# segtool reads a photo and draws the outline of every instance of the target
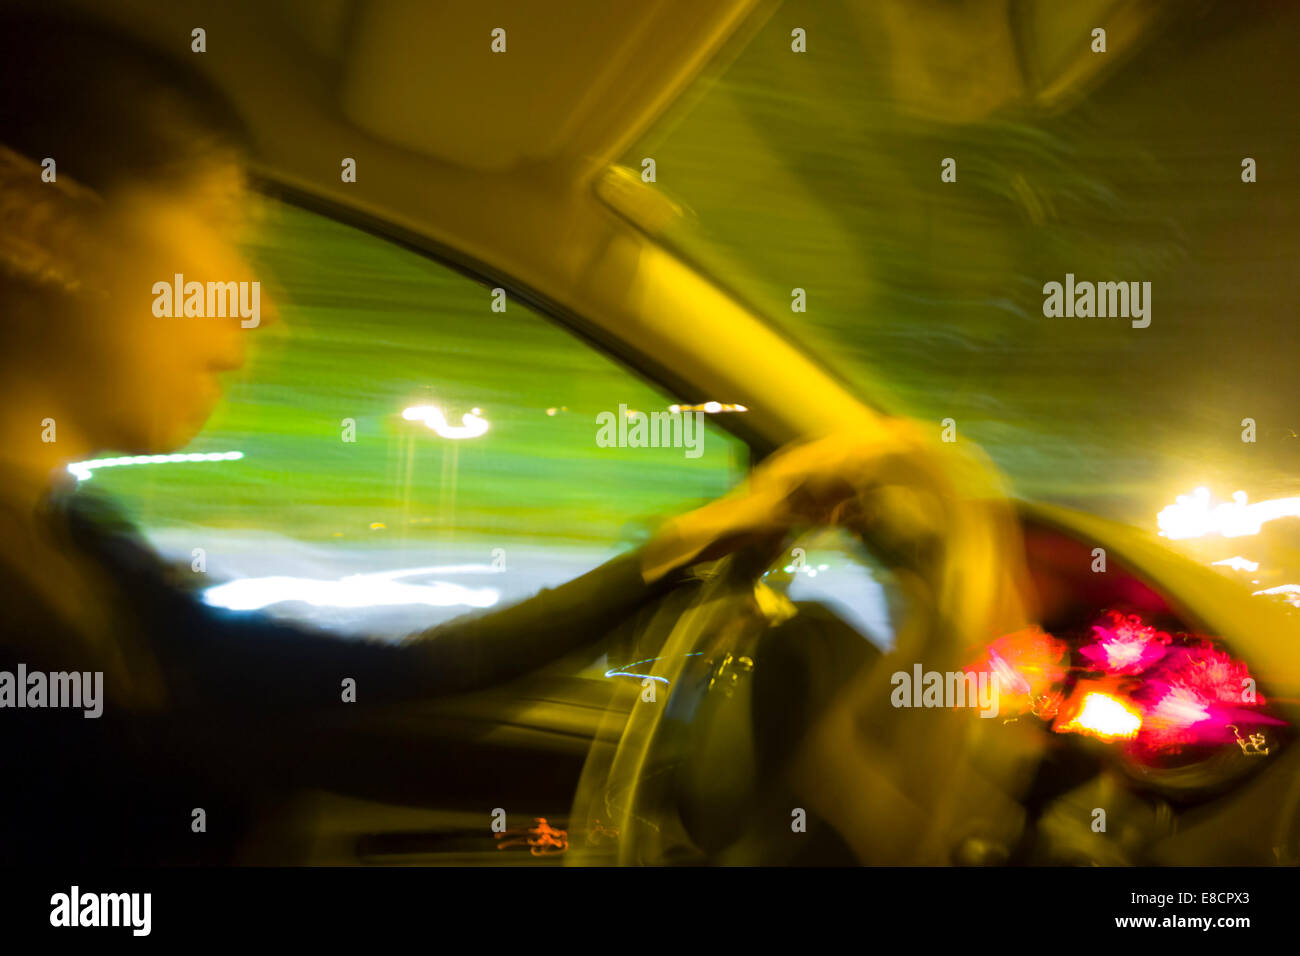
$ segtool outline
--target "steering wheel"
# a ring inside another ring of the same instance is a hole
[[[763,804],[763,789],[782,791],[763,778],[753,723],[756,660],[765,635],[791,618],[796,608],[761,581],[773,555],[756,547],[740,550],[702,570],[694,598],[684,612],[661,606],[646,633],[664,635],[659,653],[639,685],[630,682],[617,691],[626,706],[609,708],[610,735],[597,738],[583,770],[570,820],[572,832],[589,834],[570,849],[569,864],[656,865],[753,861],[744,846],[751,841],[742,809]],[[859,490],[858,533],[866,545],[890,566],[910,608],[892,653],[844,677],[839,714],[822,733],[822,745],[862,751],[863,767],[884,752],[903,753],[904,759],[880,770],[902,789],[918,781],[919,803],[936,815],[936,827],[943,830],[963,816],[908,764],[911,756],[932,767],[956,760],[990,721],[943,721],[953,731],[915,745],[909,739],[928,720],[890,709],[887,677],[905,661],[924,661],[926,668],[960,670],[962,641],[986,625],[1004,594],[1001,585],[1015,542],[1003,508],[968,502],[944,471],[925,465],[901,469],[909,481],[900,485],[897,456],[892,481],[866,482]],[[917,532],[915,522],[902,530],[882,501],[898,502],[900,486],[930,510],[923,528],[943,528],[941,535]],[[798,832],[791,824],[801,807],[769,807],[768,829]],[[835,729],[863,723],[876,725],[880,736],[838,740]],[[612,739],[624,714],[628,715],[615,745],[598,741]],[[946,764],[956,777],[965,770]],[[871,849],[854,847],[859,858]]]

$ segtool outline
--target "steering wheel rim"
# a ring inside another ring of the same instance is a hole
[[[672,618],[668,635],[639,686],[631,683],[623,689],[624,700],[633,699],[613,752],[596,743],[588,757],[574,801],[571,824],[588,833],[617,831],[615,861],[588,846],[567,857],[569,864],[616,861],[618,865],[650,865],[704,861],[685,852],[691,840],[675,811],[671,794],[684,757],[681,736],[691,728],[674,720],[684,708],[693,709],[687,698],[720,690],[720,683],[738,677],[748,650],[772,620],[753,597],[755,586],[767,564],[767,558],[755,551],[745,551],[722,558],[702,573],[698,591],[683,614],[661,609],[646,630],[653,631],[661,618]],[[624,707],[610,708],[620,721]]]

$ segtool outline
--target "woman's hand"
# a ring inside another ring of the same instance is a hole
[[[944,452],[912,422],[886,419],[871,434],[836,434],[781,449],[755,469],[748,481],[720,500],[667,522],[645,548],[642,569],[644,579],[652,582],[678,567],[723,556],[747,544],[776,540],[800,528],[846,524],[887,541],[906,540],[913,546],[942,537],[941,508],[930,507],[935,496],[946,498],[980,483],[970,480],[959,455]]]

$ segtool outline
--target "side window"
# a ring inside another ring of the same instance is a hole
[[[180,456],[91,462],[80,467],[82,484],[92,483],[121,502],[158,549],[177,562],[209,603],[236,609],[263,609],[347,633],[402,635],[477,608],[506,604],[575,577],[642,541],[660,520],[725,492],[745,473],[746,446],[715,425],[718,415],[678,416],[639,447],[638,416],[667,411],[673,401],[572,335],[513,300],[399,246],[295,207],[269,202],[266,226],[250,254],[262,270],[263,287],[278,297],[281,321],[253,333],[249,365],[228,380],[226,398],[206,428]]]

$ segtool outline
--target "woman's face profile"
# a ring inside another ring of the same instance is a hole
[[[78,336],[86,346],[66,362],[69,414],[79,421],[87,441],[97,450],[119,450],[137,454],[169,452],[186,445],[204,425],[221,397],[221,374],[243,366],[249,338],[273,319],[273,305],[261,292],[259,278],[237,247],[248,199],[236,169],[220,169],[196,178],[184,187],[160,187],[146,184],[118,191],[105,199],[98,247],[88,251],[104,297],[76,317]],[[242,317],[240,303],[257,304],[255,318]]]

